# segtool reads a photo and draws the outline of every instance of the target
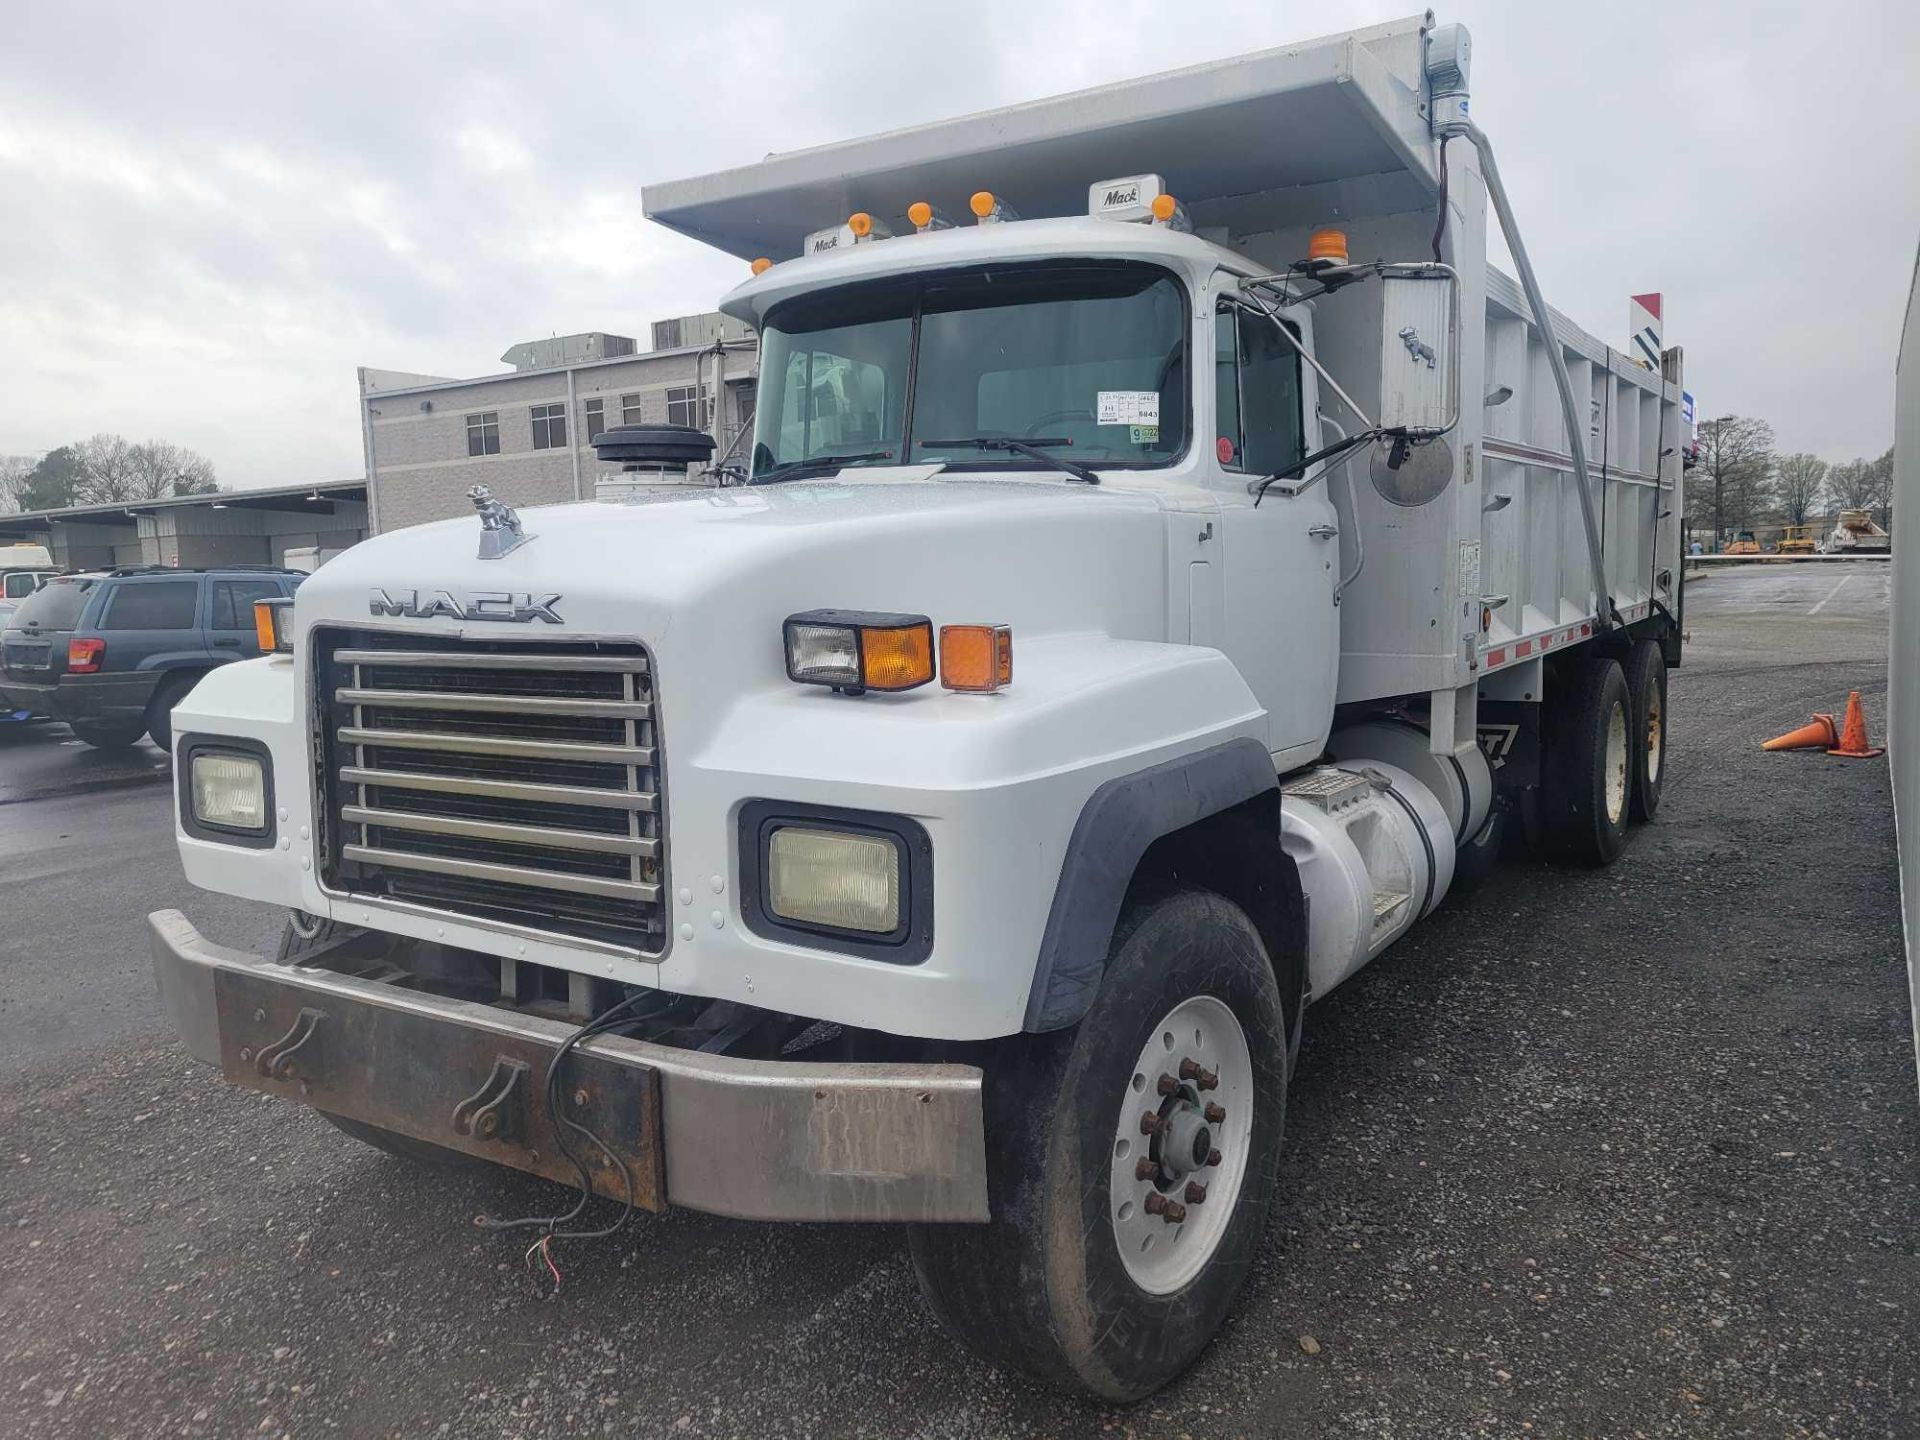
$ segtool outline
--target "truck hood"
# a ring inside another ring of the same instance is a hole
[[[926,475],[920,471],[730,489],[656,492],[630,500],[526,510],[521,517],[528,540],[503,558],[478,559],[481,525],[474,517],[410,528],[371,539],[325,564],[297,592],[297,623],[370,624],[504,641],[582,637],[644,640],[665,670],[692,667],[710,684],[734,661],[746,666],[738,681],[784,683],[780,621],[795,611],[826,607],[926,614],[936,623],[1006,623],[1022,634],[1098,631],[1129,639],[1166,639],[1165,529],[1159,495],[1118,485],[1092,487],[1037,478]]]

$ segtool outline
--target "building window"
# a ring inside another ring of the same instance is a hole
[[[566,447],[567,433],[565,406],[559,404],[531,406],[532,428],[532,447],[537,450]]]
[[[698,414],[698,387],[676,387],[667,389],[667,418],[669,424],[697,426],[701,423]]]
[[[585,401],[586,442],[590,444],[607,428],[604,417],[604,400],[600,398],[592,398]]]
[[[500,453],[499,420],[497,411],[466,416],[466,424],[468,453],[470,457]]]
[[[620,397],[622,425],[634,425],[643,423],[642,406],[642,397],[638,394],[627,394]]]

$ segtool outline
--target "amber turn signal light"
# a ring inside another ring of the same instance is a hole
[[[962,693],[993,693],[1010,685],[1012,673],[1012,645],[1010,628],[1003,625],[947,625],[940,630],[940,679],[944,688]]]
[[[254,601],[254,616],[257,645],[263,654],[290,654],[293,650],[292,598],[273,598]]]

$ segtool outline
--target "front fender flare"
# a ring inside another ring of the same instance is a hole
[[[1102,783],[1085,802],[1070,838],[1041,944],[1022,1027],[1029,1032],[1051,1031],[1075,1024],[1088,1010],[1103,976],[1108,949],[1130,884],[1147,849],[1158,839],[1279,789],[1270,752],[1255,739],[1241,737]]]

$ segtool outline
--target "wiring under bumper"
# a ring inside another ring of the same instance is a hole
[[[615,1146],[634,1177],[634,1203],[656,1210],[671,1204],[749,1220],[980,1222],[988,1218],[980,1070],[964,1065],[851,1064],[739,1059],[605,1035],[580,1043],[565,1064],[571,1110]],[[558,1021],[314,967],[281,964],[207,941],[177,910],[149,915],[154,968],[163,1008],[193,1055],[220,1068],[228,1081],[520,1170],[572,1184],[576,1175],[556,1143],[539,1096],[546,1062],[574,1028]],[[625,1197],[619,1169],[596,1166],[595,1190],[616,1201]]]

